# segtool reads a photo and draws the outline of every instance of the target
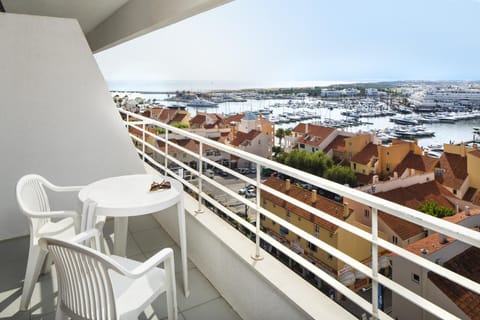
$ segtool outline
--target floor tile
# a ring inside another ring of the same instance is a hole
[[[175,244],[170,246],[174,251],[174,255],[175,271],[177,273],[182,271],[182,267],[181,252],[180,247]],[[155,250],[150,252],[145,253],[145,258],[147,259],[151,257],[159,251]],[[187,256],[187,261],[188,269],[192,269],[196,267],[195,266]]]
[[[22,291],[21,287],[3,291],[0,292],[0,319],[28,319],[30,313],[26,312],[19,312],[20,302]]]
[[[219,293],[201,273],[198,269],[190,269],[189,272],[189,278],[190,296],[187,298],[185,297],[183,287],[183,282],[181,279],[177,279],[176,283],[177,285],[177,296],[179,308],[182,312],[191,308],[197,306],[206,302],[214,299],[220,297]]]
[[[237,313],[232,309],[230,305],[221,298],[219,298],[214,300],[192,308],[182,312],[186,320],[209,320],[213,319],[232,320],[241,320]]]
[[[158,231],[162,229],[151,229],[149,230],[132,233],[133,237],[140,249],[143,253],[150,252],[163,248],[172,246],[174,244],[173,240],[169,237],[167,233],[163,231]]]
[[[17,260],[21,260],[26,262],[28,258],[28,252],[30,240],[29,236],[22,237],[1,241],[0,242],[0,257],[2,257],[2,264],[10,261]]]
[[[157,228],[161,227],[152,215],[141,215],[143,216],[130,217],[128,223],[128,227],[129,231],[133,233]]]

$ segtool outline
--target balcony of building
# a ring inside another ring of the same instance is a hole
[[[1,185],[0,220],[1,258],[0,267],[0,318],[9,319],[13,317],[39,319],[51,317],[54,310],[56,290],[55,278],[48,274],[39,279],[29,312],[18,313],[21,283],[25,269],[28,240],[25,222],[18,212],[14,192],[15,184],[22,175],[34,172],[47,176],[59,184],[85,184],[110,176],[145,172],[145,168],[172,176],[183,183],[186,214],[188,252],[191,274],[191,295],[187,300],[183,296],[181,277],[177,279],[180,316],[186,319],[345,319],[371,316],[380,319],[392,319],[387,308],[381,308],[379,284],[440,319],[461,318],[378,271],[385,261],[379,253],[388,251],[480,294],[479,284],[387,241],[379,235],[377,216],[379,211],[457,240],[469,246],[480,247],[479,232],[422,214],[417,211],[380,199],[372,195],[337,184],[206,138],[114,107],[106,85],[85,42],[84,35],[75,21],[22,15],[1,14],[0,38],[4,45],[0,61],[0,87],[4,125],[1,134],[4,161],[0,167]],[[351,199],[371,208],[372,225],[367,228],[363,228],[266,185],[262,173],[265,168],[333,194]],[[266,209],[261,201],[261,193],[267,193],[286,201],[317,218],[368,244],[369,259],[360,259],[331,245],[316,235],[314,230],[303,230],[287,218],[283,218]],[[170,246],[177,248],[178,238],[175,214],[168,210],[131,222],[127,256],[142,261],[161,247]],[[252,184],[256,186],[255,197],[247,199],[205,172],[205,168],[217,169],[226,173],[241,185]],[[218,163],[205,156],[206,147],[216,149],[234,159],[243,159],[255,173],[247,175],[233,170],[226,162]],[[329,262],[321,261],[302,252],[301,241],[328,255],[328,259],[343,265],[342,269],[331,269]],[[148,319],[162,318],[165,313],[160,301],[143,316]],[[261,222],[263,218],[283,227],[278,234],[263,228]],[[172,138],[182,137],[193,142],[197,148],[189,149],[177,144]],[[242,207],[248,218],[231,208],[225,200],[232,199]],[[298,236],[298,242],[283,238],[287,231]],[[360,282],[369,284],[364,291],[354,288]],[[112,239],[112,229],[106,228],[106,239]],[[133,126],[139,134],[128,135]],[[153,134],[149,128],[159,129],[160,134]]]

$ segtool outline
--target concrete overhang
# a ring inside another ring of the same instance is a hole
[[[100,0],[5,0],[0,0],[6,12],[12,13],[70,18],[77,19],[86,37],[91,49],[95,53],[106,49],[195,15],[232,1],[233,0]]]

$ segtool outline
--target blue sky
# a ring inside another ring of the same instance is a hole
[[[366,0],[362,1],[348,0],[235,0],[235,1],[97,54],[96,59],[107,81],[113,86],[123,83],[142,85],[161,81],[212,80],[270,82],[380,80],[480,80],[480,0]]]

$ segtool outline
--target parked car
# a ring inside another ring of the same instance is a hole
[[[205,175],[209,178],[213,179],[215,175],[214,171],[212,169],[208,169],[205,171]]]
[[[244,188],[241,189],[237,192],[241,195],[247,194],[245,193],[248,192],[255,194],[256,193],[256,189],[255,185],[251,184],[248,185]]]
[[[254,191],[247,190],[245,193],[245,197],[248,198],[252,198],[256,197],[256,192]]]

